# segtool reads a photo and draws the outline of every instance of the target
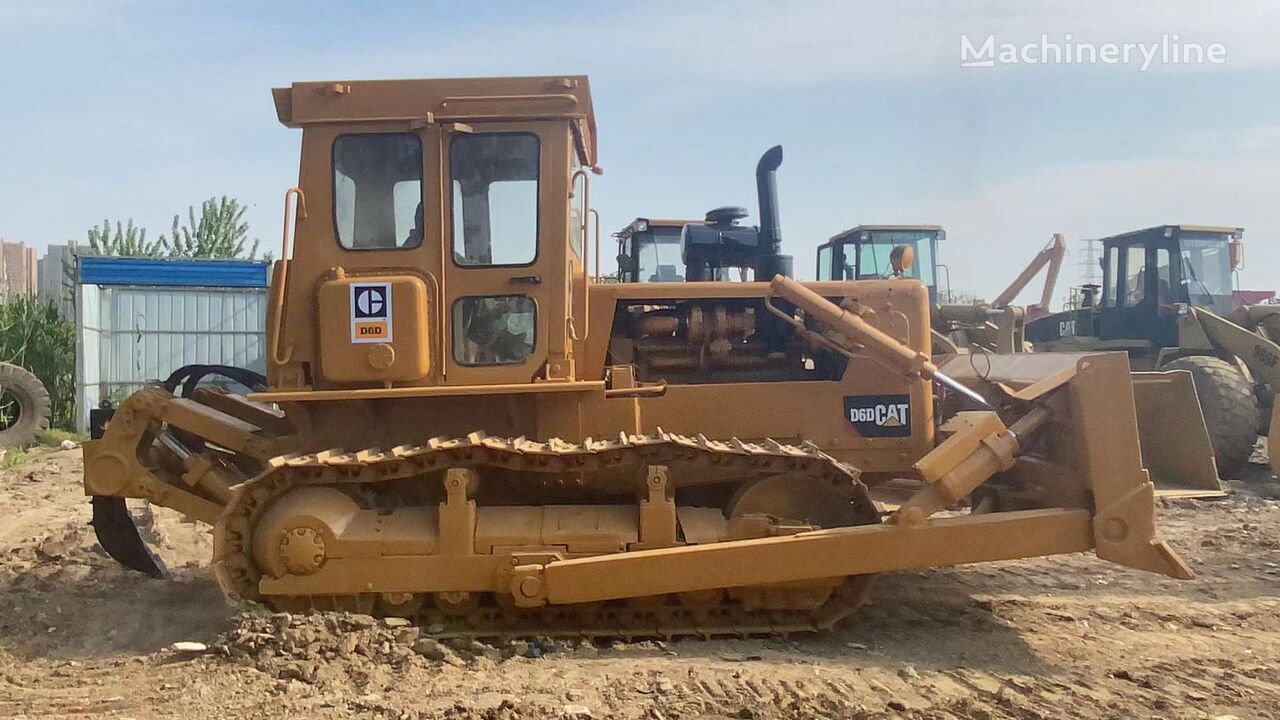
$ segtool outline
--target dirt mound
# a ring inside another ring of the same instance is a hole
[[[295,615],[254,610],[237,615],[231,628],[212,644],[213,652],[237,661],[247,662],[277,677],[314,682],[322,676],[331,676],[337,671],[349,677],[351,671],[372,664],[384,665],[393,670],[403,670],[413,663],[423,668],[444,665],[459,667],[485,659],[491,664],[516,655],[515,649],[506,647],[506,652],[495,647],[472,641],[441,642],[421,636],[421,629],[406,620],[396,618],[376,619],[367,615],[338,612]]]
[[[1257,464],[1253,476],[1230,483],[1225,501],[1166,501],[1158,508],[1160,531],[1193,567],[1198,579],[1184,583],[1107,564],[1088,554],[884,576],[873,590],[871,603],[853,624],[831,634],[673,642],[433,641],[405,622],[345,613],[294,615],[228,605],[206,568],[211,552],[208,531],[164,510],[135,509],[144,531],[174,572],[162,581],[122,569],[101,552],[88,526],[89,506],[81,488],[79,453],[36,451],[25,465],[0,472],[0,717],[228,718],[363,717],[414,720],[511,720],[519,718],[754,718],[955,718],[1268,717],[1280,706],[1280,486]]]

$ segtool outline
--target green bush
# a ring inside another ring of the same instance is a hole
[[[55,301],[27,295],[15,295],[0,302],[0,360],[24,367],[37,376],[45,386],[51,397],[52,426],[69,429],[74,427],[75,359],[75,333],[73,323],[62,319]]]

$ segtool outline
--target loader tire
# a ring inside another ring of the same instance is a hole
[[[1256,443],[1259,424],[1259,412],[1252,385],[1232,364],[1213,356],[1188,356],[1176,359],[1162,366],[1160,370],[1186,370],[1191,372],[1198,399],[1213,449],[1219,475],[1223,477],[1236,477],[1249,461]]]
[[[48,428],[50,416],[50,397],[45,387],[35,375],[16,365],[0,362],[0,447],[16,447],[31,444],[42,431]]]

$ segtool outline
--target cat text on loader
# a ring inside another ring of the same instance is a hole
[[[760,220],[751,271],[774,282],[595,284],[587,275],[588,183],[596,162],[596,131],[586,77],[300,83],[274,92],[280,121],[303,131],[299,187],[289,190],[298,252],[283,252],[274,269],[266,389],[243,397],[202,386],[199,377],[235,368],[189,368],[126,399],[99,440],[86,444],[86,491],[95,497],[95,527],[105,549],[135,569],[158,572],[124,509],[124,498],[143,498],[214,525],[216,576],[227,593],[289,611],[330,608],[412,617],[438,635],[700,636],[828,628],[857,610],[873,573],[1092,550],[1105,560],[1185,579],[1190,571],[1156,536],[1151,484],[1141,464],[1128,369],[1120,353],[997,357],[977,376],[969,361],[931,361],[927,292],[915,280],[797,283],[786,278],[774,182],[782,149],[772,149],[759,162]],[[914,478],[919,489],[898,511],[884,516],[867,495],[868,484]],[[684,276],[702,277],[716,238],[706,233]]]

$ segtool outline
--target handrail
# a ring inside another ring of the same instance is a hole
[[[600,232],[601,222],[599,212],[594,208],[588,208],[588,213],[595,216],[595,271],[593,275],[594,282],[600,282],[600,260],[601,256],[600,239]]]
[[[305,195],[301,188],[294,186],[286,191],[284,205],[284,217],[282,237],[282,252],[280,260],[280,276],[278,286],[273,293],[274,322],[270,346],[272,362],[278,365],[286,365],[292,360],[293,347],[287,347],[281,355],[281,342],[287,283],[290,249],[290,237],[295,230],[297,218],[305,219],[307,215]],[[290,198],[296,196],[296,200],[292,217],[290,213]]]
[[[577,333],[575,314],[573,310],[573,298],[569,298],[569,311],[566,318],[568,334],[571,340],[575,342],[583,342],[588,338],[590,330],[589,321],[589,299],[590,295],[589,286],[588,247],[587,238],[590,212],[589,193],[589,186],[590,182],[586,168],[580,168],[571,175],[570,184],[571,193],[578,176],[583,178],[583,207],[587,210],[583,213],[581,223],[582,245],[582,277],[583,315],[586,319],[584,331],[580,337]],[[597,220],[597,234],[599,226]]]

